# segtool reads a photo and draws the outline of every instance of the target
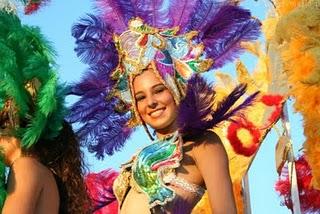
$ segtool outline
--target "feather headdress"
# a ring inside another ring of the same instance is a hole
[[[260,23],[257,19],[252,18],[250,12],[227,0],[223,1],[213,0],[184,0],[179,2],[172,0],[161,1],[119,0],[115,1],[105,0],[97,0],[98,15],[89,15],[73,27],[72,33],[76,40],[76,51],[81,60],[90,66],[89,70],[84,76],[81,82],[73,88],[72,94],[82,97],[73,106],[70,117],[70,122],[80,122],[79,134],[81,139],[92,151],[96,152],[97,157],[101,157],[105,154],[111,155],[115,151],[120,149],[139,121],[138,115],[136,115],[134,102],[131,98],[130,80],[148,66],[152,66],[164,83],[171,91],[178,104],[185,93],[185,85],[193,73],[203,72],[220,67],[236,58],[241,51],[240,42],[256,39],[259,33]]]
[[[5,11],[0,11],[0,26],[1,30],[0,37],[0,74],[1,78],[0,83],[0,110],[2,131],[5,130],[21,139],[22,146],[28,148],[38,141],[39,138],[50,139],[56,136],[62,127],[62,123],[65,113],[64,100],[65,88],[59,85],[55,67],[54,58],[55,54],[52,48],[40,33],[38,28],[22,25],[18,17]]]
[[[64,105],[64,99],[66,92],[66,88],[58,84],[58,80],[55,68],[54,58],[55,54],[50,45],[40,33],[39,28],[22,25],[18,17],[4,9],[0,11],[0,115],[0,134],[11,135],[15,136],[21,140],[21,145],[25,150],[31,147],[41,139],[51,139],[57,136],[62,126],[63,119],[66,113]],[[4,163],[1,155],[0,166],[0,208],[3,205],[6,193],[4,182],[5,178],[4,169]]]

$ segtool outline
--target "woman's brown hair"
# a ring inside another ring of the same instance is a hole
[[[66,122],[64,122],[63,127],[58,136],[53,140],[41,140],[33,146],[30,152],[37,156],[43,164],[49,168],[54,174],[58,186],[60,198],[60,209],[59,213],[78,214],[82,214],[89,213],[89,201],[83,175],[86,170],[83,159],[83,153],[80,149],[78,141],[70,125]]]

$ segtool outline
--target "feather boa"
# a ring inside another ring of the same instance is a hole
[[[107,169],[102,171],[98,173],[91,173],[87,175],[86,174],[85,181],[88,193],[92,203],[91,205],[92,207],[92,211],[94,214],[113,213],[117,213],[118,209],[118,204],[112,188],[114,180],[115,180],[118,175],[118,173],[112,170]]]
[[[27,4],[26,2],[25,4],[24,13],[27,15],[29,15],[36,12],[37,11],[43,6],[45,5],[50,1],[48,0],[28,0]],[[24,0],[23,0],[24,2],[26,1]]]
[[[319,34],[317,30],[320,25],[320,13],[318,8],[320,0],[304,1],[295,0],[295,4],[287,4],[296,7],[291,7],[278,3],[283,7],[282,16],[278,23],[276,31],[276,41],[283,41],[281,52],[284,64],[284,69],[287,73],[288,77],[288,81],[291,87],[290,93],[295,99],[295,109],[302,114],[304,122],[304,132],[306,139],[304,145],[306,158],[312,170],[313,178],[313,184],[315,188],[320,189],[320,150],[318,149],[320,140],[320,116],[319,112],[320,94],[320,64],[319,60],[320,52],[320,45],[316,42]]]
[[[298,185],[300,202],[303,213],[320,213],[320,191],[312,187],[311,182],[313,177],[311,171],[310,167],[304,156],[301,156],[295,161],[296,167]],[[291,190],[291,185],[289,179],[288,170],[289,169],[285,168],[282,176],[277,182],[275,186],[276,191],[283,197],[282,205],[286,206],[292,210]]]

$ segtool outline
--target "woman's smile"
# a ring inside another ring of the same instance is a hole
[[[148,115],[153,118],[155,119],[162,116],[166,109],[164,106],[163,108],[159,108],[151,111]]]

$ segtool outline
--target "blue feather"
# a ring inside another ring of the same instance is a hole
[[[125,115],[120,116],[116,114],[111,114],[106,117],[105,113],[101,114],[97,113],[92,120],[91,120],[79,129],[77,133],[79,136],[82,142],[89,146],[89,151],[96,153],[97,158],[103,158],[104,154],[111,155],[116,151],[118,151],[123,146],[125,142],[130,136],[132,130],[128,128],[127,132],[123,132],[125,126],[128,121],[128,117]]]
[[[117,55],[117,51],[112,38],[113,35],[109,25],[105,23],[102,19],[93,15],[88,14],[87,18],[82,18],[79,23],[72,27],[72,35],[76,40],[76,46],[75,50],[80,59],[85,63],[89,64],[93,64],[107,62],[112,60],[113,61],[118,62]]]

